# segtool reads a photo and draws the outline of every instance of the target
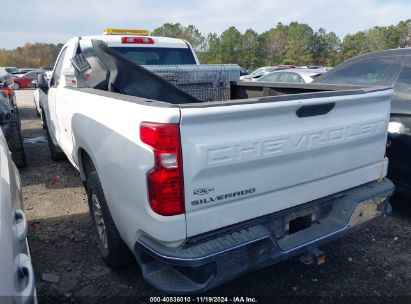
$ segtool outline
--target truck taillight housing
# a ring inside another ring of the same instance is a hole
[[[5,92],[9,95],[11,95],[13,92],[11,88],[5,87],[6,88],[1,88],[0,90],[4,91]]]
[[[152,38],[148,37],[122,37],[121,40],[122,43],[125,44],[154,44],[154,40]]]
[[[142,122],[140,126],[140,138],[142,142],[152,147],[154,154],[154,167],[147,173],[147,182],[150,207],[158,214],[168,216],[180,214],[184,213],[184,198],[182,164],[179,124],[169,123],[162,123]]]

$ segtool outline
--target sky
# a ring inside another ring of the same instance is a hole
[[[190,24],[194,25],[205,35],[211,32],[220,34],[230,26],[234,26],[242,32],[249,28],[261,33],[275,26],[279,22],[286,24],[295,21],[308,24],[316,31],[321,27],[329,31],[334,31],[341,39],[344,35],[377,26],[396,25],[399,21],[411,18],[411,0],[285,0],[173,0],[35,0],[14,0],[12,10],[8,9],[2,15],[0,22],[0,48],[11,49],[23,45],[28,42],[62,43],[74,36],[102,33],[104,28],[108,27],[152,30],[167,22],[174,23],[178,22],[186,26]]]

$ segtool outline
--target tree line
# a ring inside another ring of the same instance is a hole
[[[282,64],[304,65],[317,64],[315,65],[333,66],[349,58],[372,51],[409,46],[411,45],[411,19],[388,26],[378,26],[352,34],[348,34],[341,39],[333,32],[328,32],[322,28],[317,31],[313,30],[308,24],[295,22],[287,24],[278,23],[275,27],[259,34],[251,28],[242,33],[235,27],[231,26],[220,35],[213,33],[203,34],[193,25],[184,26],[179,23],[166,23],[152,31],[150,35],[180,38],[187,40],[195,49],[199,58],[202,63],[236,63],[250,70],[263,66]],[[53,65],[62,44],[27,43],[23,46],[12,50],[0,49],[0,66],[37,67]]]
[[[378,26],[352,34],[348,34],[341,39],[333,32],[328,32],[322,28],[315,32],[308,24],[293,22],[286,24],[278,23],[276,27],[259,34],[251,28],[242,33],[232,25],[220,35],[211,32],[206,36],[200,33],[196,27],[192,25],[186,27],[178,23],[167,23],[151,32],[155,36],[164,36],[182,38],[188,41],[195,49],[199,58],[202,63],[236,63],[250,70],[263,66],[282,64],[303,65],[316,65],[333,66],[355,56],[373,51],[409,46],[411,42],[411,19],[388,26]]]
[[[33,44],[29,43],[25,43],[23,47],[19,47],[12,50],[0,49],[0,66],[10,66],[22,68],[27,67],[31,67],[36,68],[48,66],[53,66],[56,59],[61,48],[64,44],[57,44],[35,43]]]

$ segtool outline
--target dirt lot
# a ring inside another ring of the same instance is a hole
[[[149,296],[163,296],[143,280],[136,265],[118,272],[111,271],[99,257],[86,202],[86,197],[78,172],[66,161],[54,162],[50,160],[44,131],[34,109],[32,90],[16,91],[21,114],[23,133],[28,162],[28,166],[20,171],[23,185],[23,190],[26,212],[29,219],[29,240],[36,276],[38,294],[40,303],[66,302],[71,303],[110,303],[149,302]],[[254,296],[261,302],[271,302],[281,300],[307,302],[309,298],[314,302],[334,302],[338,300],[345,302],[396,302],[411,302],[411,203],[395,199],[394,211],[390,216],[380,219],[350,235],[321,248],[327,255],[327,263],[318,269],[303,265],[297,258],[249,274],[210,291],[205,295],[234,296]]]

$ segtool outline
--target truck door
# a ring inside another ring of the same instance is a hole
[[[57,91],[61,81],[62,69],[63,63],[67,49],[67,47],[62,49],[56,62],[50,82],[50,86],[48,92],[48,97],[47,106],[45,107],[46,115],[47,127],[51,135],[51,137],[55,139],[58,144],[60,137],[59,134],[59,125],[57,117],[56,108],[56,99]]]
[[[78,43],[77,37],[67,43],[67,50],[64,57],[62,64],[60,81],[58,85],[58,89],[55,98],[56,115],[59,123],[59,138],[58,142],[59,146],[70,160],[72,161],[73,147],[73,141],[71,127],[71,122],[73,115],[74,110],[72,105],[72,101],[70,98],[71,94],[71,90],[66,87],[66,80],[64,74],[65,69],[71,66],[71,59],[75,55]]]

